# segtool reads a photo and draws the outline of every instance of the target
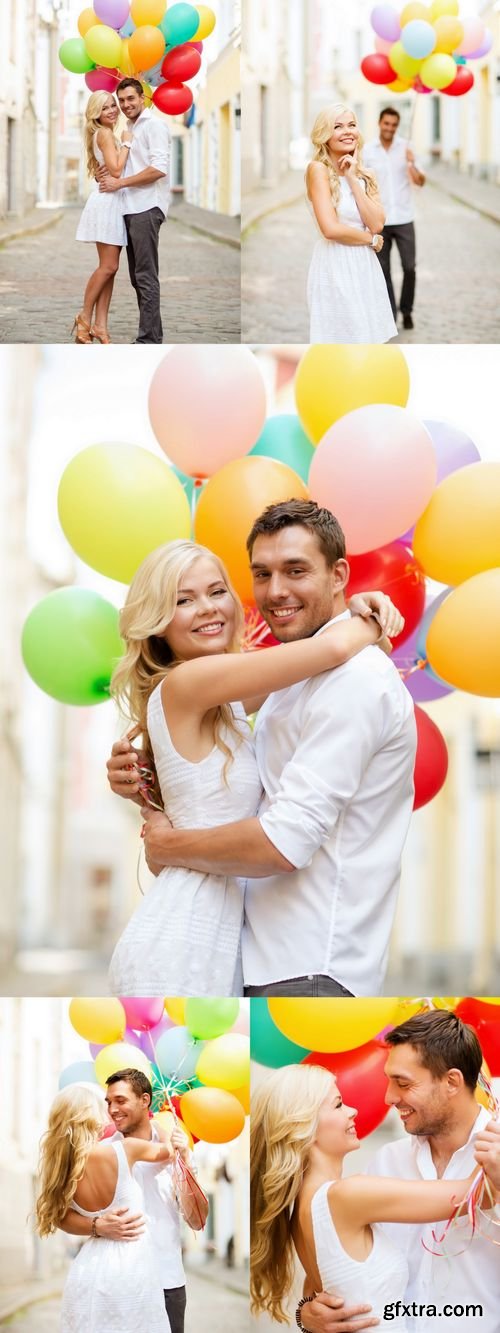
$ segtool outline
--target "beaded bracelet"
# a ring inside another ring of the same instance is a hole
[[[295,1317],[296,1323],[301,1332],[302,1333],[309,1333],[303,1326],[300,1313],[303,1306],[308,1303],[314,1300],[316,1296],[316,1293],[310,1296],[305,1296],[300,1299],[295,1312]]]

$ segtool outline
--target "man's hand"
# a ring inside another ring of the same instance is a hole
[[[500,1192],[500,1124],[498,1120],[490,1120],[484,1129],[479,1132],[475,1140],[474,1150],[476,1162],[483,1167],[495,1191]]]
[[[406,159],[407,163],[411,166],[415,166],[415,158],[413,150],[408,146],[406,149]]]
[[[380,1321],[371,1314],[372,1306],[362,1305],[355,1307],[345,1307],[342,1299],[325,1292],[318,1293],[314,1300],[306,1303],[301,1307],[300,1315],[303,1326],[312,1333],[357,1333],[357,1331],[378,1326]]]
[[[108,780],[112,791],[116,794],[132,800],[139,805],[143,805],[144,799],[140,792],[139,778],[139,768],[150,764],[150,760],[145,752],[134,748],[131,742],[138,733],[136,728],[113,745],[110,759],[107,762]]]
[[[181,1157],[187,1165],[190,1153],[189,1141],[184,1131],[177,1125],[174,1129],[171,1136],[171,1144],[174,1149],[177,1149]]]
[[[142,806],[141,811],[144,821],[142,832],[144,840],[145,856],[148,867],[154,875],[158,875],[163,868],[169,864],[168,853],[168,832],[173,827],[167,816],[148,807]]]
[[[123,188],[123,182],[121,178],[112,177],[110,173],[107,172],[99,177],[99,192],[114,192],[122,188]]]
[[[97,1226],[99,1237],[120,1241],[136,1241],[145,1232],[145,1222],[142,1214],[131,1214],[127,1208],[122,1208],[104,1213],[99,1216]]]

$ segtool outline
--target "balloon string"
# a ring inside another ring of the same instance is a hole
[[[427,658],[423,658],[418,660],[410,669],[400,669],[399,673],[403,681],[408,678],[417,671],[422,670],[430,664]]]

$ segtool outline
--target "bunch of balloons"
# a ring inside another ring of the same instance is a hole
[[[225,1143],[237,1138],[242,1131],[249,1108],[250,1059],[248,1025],[238,999],[129,998],[118,999],[106,998],[75,998],[70,1001],[69,1016],[75,1031],[89,1043],[89,1059],[72,1064],[61,1072],[59,1088],[75,1083],[93,1083],[105,1087],[107,1078],[125,1068],[138,1069],[147,1076],[153,1087],[153,1112],[167,1128],[175,1116],[187,1134],[191,1145],[200,1139],[210,1143]]]
[[[291,1064],[322,1065],[335,1075],[344,1103],[357,1108],[356,1128],[359,1138],[364,1138],[381,1124],[390,1109],[385,1101],[387,1085],[384,1069],[388,1052],[383,1040],[389,1030],[421,1011],[435,1008],[452,1010],[477,1030],[484,1056],[483,1071],[485,1078],[500,1075],[500,1001],[453,997],[435,997],[431,999],[391,998],[383,999],[253,999],[251,1014],[251,1058],[268,1067],[277,1068]],[[481,1087],[476,1095],[481,1104],[488,1105],[488,1096]]]
[[[440,90],[448,96],[459,97],[467,93],[474,85],[474,75],[467,62],[485,56],[492,47],[492,35],[479,17],[460,17],[458,0],[435,0],[428,5],[412,0],[398,13],[392,4],[377,4],[371,12],[371,23],[376,35],[375,52],[365,57],[361,63],[362,73],[369,82],[387,87],[393,92],[405,92],[412,88],[418,95]]]
[[[185,84],[200,71],[203,41],[215,28],[215,13],[205,5],[196,6],[182,1],[167,9],[167,0],[101,0],[95,0],[94,7],[83,9],[78,20],[79,37],[67,39],[60,47],[59,58],[64,68],[70,72],[85,75],[85,82],[91,91],[114,92],[123,76],[134,76],[142,82],[146,96],[163,114],[178,115],[188,111],[193,101],[193,91]]]

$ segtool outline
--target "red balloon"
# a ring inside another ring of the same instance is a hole
[[[347,589],[347,596],[371,588],[379,589],[388,594],[405,619],[404,630],[392,641],[399,647],[415,630],[424,612],[425,606],[425,578],[422,569],[409,549],[400,542],[396,541],[374,550],[355,556],[347,556],[350,567],[350,577]]]
[[[169,115],[178,115],[188,111],[193,102],[193,92],[182,83],[164,82],[155,89],[152,98],[154,104],[163,113]]]
[[[474,83],[474,74],[467,66],[458,66],[456,76],[452,83],[440,91],[447,95],[455,97],[461,96],[467,93],[472,87]]]
[[[488,1004],[473,997],[466,997],[457,1005],[456,1012],[463,1022],[470,1024],[475,1030],[478,1036],[484,1056],[493,1077],[500,1077],[500,1006]]]
[[[361,70],[367,80],[374,84],[381,85],[392,82],[398,77],[397,73],[393,70],[386,55],[384,54],[370,54],[361,61]]]
[[[303,1060],[303,1064],[323,1066],[332,1072],[336,1077],[343,1100],[346,1104],[357,1108],[356,1126],[358,1137],[363,1138],[381,1124],[389,1109],[384,1100],[387,1088],[387,1080],[383,1072],[387,1057],[387,1049],[375,1041],[371,1041],[356,1049],[335,1054],[312,1053]]]
[[[433,799],[444,784],[448,768],[448,753],[445,741],[438,727],[424,711],[416,705],[415,714],[417,729],[417,749],[414,778],[415,786],[414,810],[419,809]]]
[[[201,66],[201,54],[189,43],[183,43],[166,54],[161,67],[162,74],[165,79],[180,82],[192,78],[198,73]]]

